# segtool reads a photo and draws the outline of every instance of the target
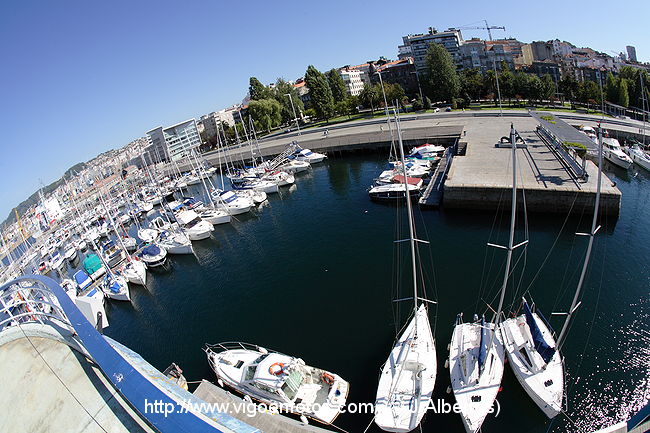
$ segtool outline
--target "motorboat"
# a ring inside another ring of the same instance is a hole
[[[387,200],[389,201],[399,199],[405,199],[405,186],[401,183],[391,183],[389,184],[381,184],[370,187],[368,193],[371,199],[380,201]],[[419,184],[415,184],[409,183],[407,186],[409,194],[412,197],[418,196],[421,191]],[[421,178],[417,180],[421,183]]]
[[[214,228],[212,224],[206,221],[202,220],[200,216],[193,210],[183,210],[177,214],[176,218],[184,232],[188,236],[190,240],[195,241],[209,238]]]
[[[251,189],[239,189],[238,194],[242,195],[246,195],[253,200],[254,204],[260,204],[267,200],[267,193],[263,191],[259,190]],[[277,190],[277,185],[274,185],[276,188]]]
[[[278,170],[267,173],[261,179],[271,182],[275,183],[279,186],[286,186],[291,185],[295,183],[295,178],[293,174],[282,171],[276,171]]]
[[[610,137],[603,137],[603,157],[613,164],[625,169],[629,169],[633,163],[633,161],[622,149],[617,139]]]
[[[166,261],[167,251],[163,248],[158,245],[154,244],[148,244],[139,250],[137,255],[148,268],[152,268],[162,266],[164,265]]]
[[[60,285],[62,289],[63,289],[73,302],[76,298],[77,294],[77,285],[71,280],[67,278],[61,281]]]
[[[502,339],[507,355],[509,363],[518,381],[533,400],[550,419],[561,413],[564,393],[564,378],[563,363],[560,353],[557,349],[552,332],[540,315],[532,310],[524,298],[523,305],[524,314],[503,321],[500,326]]]
[[[115,300],[126,301],[130,301],[130,293],[128,284],[125,278],[122,276],[111,273],[108,273],[100,283],[100,288],[108,298]]]
[[[137,242],[135,238],[128,236],[124,236],[121,241],[122,244],[127,251],[128,252],[132,252],[136,250],[137,246]]]
[[[58,250],[55,250],[50,256],[49,262],[50,266],[51,269],[56,270],[62,270],[65,264],[64,257],[60,254]]]
[[[206,345],[205,351],[210,365],[219,380],[220,385],[229,387],[253,399],[268,405],[276,405],[287,411],[325,423],[330,424],[334,421],[345,405],[350,385],[338,375],[318,368],[309,366],[301,359],[265,349],[256,345],[244,343],[222,343],[214,345]]]
[[[638,165],[647,170],[650,170],[650,154],[646,151],[636,144],[626,149],[628,154],[634,163]]]
[[[84,291],[86,289],[91,285],[92,285],[93,281],[87,273],[83,270],[78,270],[78,271],[74,273],[73,277],[74,281],[79,289],[80,291]]]
[[[112,268],[118,265],[126,259],[126,255],[124,251],[116,245],[115,240],[111,240],[106,242],[102,245],[102,253],[104,260],[108,266]]]
[[[409,156],[419,158],[432,158],[440,155],[446,149],[442,146],[427,143],[416,147],[411,150]]]
[[[241,195],[232,190],[226,191],[221,191],[217,190],[212,193],[215,200],[216,198],[216,205],[226,211],[231,215],[236,215],[246,213],[254,206],[254,202],[250,197]]]
[[[142,261],[135,259],[126,262],[119,270],[120,272],[127,280],[130,283],[141,285],[146,285],[147,274],[146,273],[146,265]]]
[[[238,185],[236,188],[239,191],[252,190],[258,192],[267,194],[272,193],[279,193],[279,187],[277,183],[263,180],[259,179],[254,179],[252,180],[248,180]]]
[[[106,269],[98,255],[94,254],[88,254],[84,260],[82,265],[85,271],[90,277],[94,281],[98,280],[106,273]]]
[[[87,248],[87,244],[85,240],[84,239],[80,239],[75,243],[75,247],[76,247],[78,251],[85,251]]]
[[[291,156],[288,160],[277,168],[288,173],[296,174],[307,170],[311,167],[309,162],[303,160],[291,159]]]
[[[144,242],[150,242],[148,243],[155,241],[158,236],[159,232],[156,228],[142,228],[138,230],[138,238],[139,238]],[[162,220],[159,216],[154,221],[159,218]]]
[[[190,240],[188,236],[182,232],[170,230],[163,230],[159,232],[156,242],[159,246],[163,248],[170,254],[193,254],[193,248]]]
[[[451,381],[451,385],[462,420],[467,432],[472,433],[479,431],[487,415],[494,410],[493,405],[498,393],[503,375],[505,355],[499,332],[495,332],[495,324],[485,321],[484,316],[479,320],[477,315],[471,323],[463,323],[462,314],[458,314],[455,324],[450,345],[449,358],[449,366]]]
[[[322,162],[327,156],[327,155],[321,153],[313,152],[309,149],[297,149],[295,154],[295,159],[299,161],[304,161],[310,163],[308,164],[313,164]]]
[[[198,211],[199,216],[204,220],[214,225],[229,223],[231,222],[231,215],[223,210],[213,208],[209,207],[204,207],[202,210]]]
[[[64,250],[64,258],[69,261],[71,262],[75,260],[77,258],[78,254],[76,247],[72,244],[68,244]]]

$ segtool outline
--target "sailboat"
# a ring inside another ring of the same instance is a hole
[[[539,311],[534,311],[525,299],[521,300],[524,313],[514,318],[507,319],[502,323],[500,328],[508,359],[514,373],[523,388],[533,400],[550,419],[561,413],[564,396],[564,367],[560,349],[566,336],[571,318],[579,306],[580,292],[585,279],[595,235],[600,228],[597,223],[601,190],[603,147],[602,129],[599,128],[598,172],[594,214],[590,233],[586,234],[589,240],[581,273],[571,306],[568,313],[561,313],[567,317],[556,342],[552,330]]]
[[[466,432],[474,433],[480,429],[486,417],[491,410],[498,393],[504,369],[504,349],[498,330],[506,290],[511,272],[512,253],[517,247],[525,245],[527,241],[514,246],[514,235],[516,222],[517,192],[516,152],[517,144],[517,133],[511,125],[510,139],[512,150],[512,193],[510,229],[508,247],[502,247],[491,244],[487,245],[507,249],[506,264],[499,299],[499,303],[492,322],[486,322],[484,316],[479,320],[477,315],[473,322],[463,323],[461,313],[457,317],[450,346],[449,365],[452,388]]]
[[[405,193],[409,227],[409,241],[410,246],[413,282],[413,312],[403,332],[399,335],[381,372],[375,403],[375,423],[383,430],[393,432],[410,432],[419,425],[429,405],[435,384],[437,364],[435,344],[428,315],[427,300],[420,296],[418,284],[416,242],[424,242],[415,238],[415,230],[410,195]],[[395,114],[401,157],[404,162],[404,153],[398,116]]]

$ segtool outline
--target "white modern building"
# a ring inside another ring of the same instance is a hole
[[[347,93],[353,96],[358,96],[364,88],[363,72],[359,70],[345,68],[341,68],[339,72],[346,86]]]
[[[464,43],[463,38],[460,30],[451,28],[441,32],[430,26],[428,33],[424,34],[408,35],[403,37],[403,45],[398,47],[398,59],[405,59],[408,57],[413,57],[416,70],[420,73],[425,71],[426,67],[426,56],[430,43],[436,43],[442,45],[451,55],[454,60],[458,65],[461,61],[461,57],[459,51],[459,47]]]
[[[190,149],[200,146],[201,140],[196,122],[193,118],[168,127],[157,127],[147,132],[147,135],[151,138],[152,146],[161,159],[174,161],[188,156]]]
[[[207,137],[211,137],[216,136],[218,129],[218,125],[222,122],[232,127],[235,125],[235,120],[233,114],[235,111],[235,107],[230,107],[230,108],[211,113],[201,116],[201,121],[203,125],[205,133]]]

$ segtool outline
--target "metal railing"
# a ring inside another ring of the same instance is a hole
[[[31,275],[18,278],[0,287],[0,333],[7,328],[30,323],[57,325],[70,330],[81,343],[87,355],[98,365],[102,372],[114,387],[147,422],[161,432],[243,432],[250,433],[260,431],[224,413],[216,413],[208,408],[188,408],[185,401],[174,398],[139,370],[107,341],[82,314],[71,299],[57,283],[50,278],[37,275]],[[175,408],[172,412],[148,410],[152,401],[161,407]],[[193,398],[192,394],[186,393],[188,401]]]
[[[578,161],[575,155],[567,151],[563,142],[550,131],[542,125],[537,125],[537,133],[543,138],[552,149],[561,159],[561,160],[571,173],[578,179],[587,180],[588,176],[586,168],[586,160]]]

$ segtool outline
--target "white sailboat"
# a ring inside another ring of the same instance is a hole
[[[398,337],[381,372],[375,403],[375,423],[383,430],[393,432],[408,432],[417,428],[427,410],[435,384],[437,365],[435,343],[431,329],[426,302],[431,302],[420,296],[418,282],[416,242],[423,242],[415,239],[415,230],[410,195],[406,193],[407,184],[403,184],[408,216],[409,236],[413,282],[413,312],[403,332]],[[404,161],[404,156],[399,119],[395,116],[399,144],[402,161]]]
[[[504,348],[498,331],[505,294],[511,272],[512,253],[514,249],[527,243],[526,241],[514,246],[514,237],[516,222],[517,196],[517,166],[516,162],[517,134],[513,126],[511,126],[510,137],[512,152],[512,187],[510,233],[507,248],[491,244],[487,245],[507,249],[506,263],[500,293],[498,306],[492,322],[486,322],[484,316],[479,320],[477,316],[473,322],[463,323],[461,313],[457,317],[450,346],[449,365],[452,388],[466,432],[475,433],[480,429],[486,417],[491,411],[501,383],[504,367]]]
[[[501,325],[501,332],[508,359],[514,373],[523,388],[533,400],[550,419],[561,413],[564,395],[564,367],[560,349],[566,337],[570,320],[579,306],[580,292],[585,279],[595,235],[600,228],[597,224],[601,190],[603,147],[604,142],[601,128],[599,128],[598,177],[594,211],[590,233],[586,234],[589,240],[580,277],[569,312],[562,314],[567,316],[556,343],[552,331],[539,312],[535,312],[523,298],[522,305],[525,314],[505,320]]]

